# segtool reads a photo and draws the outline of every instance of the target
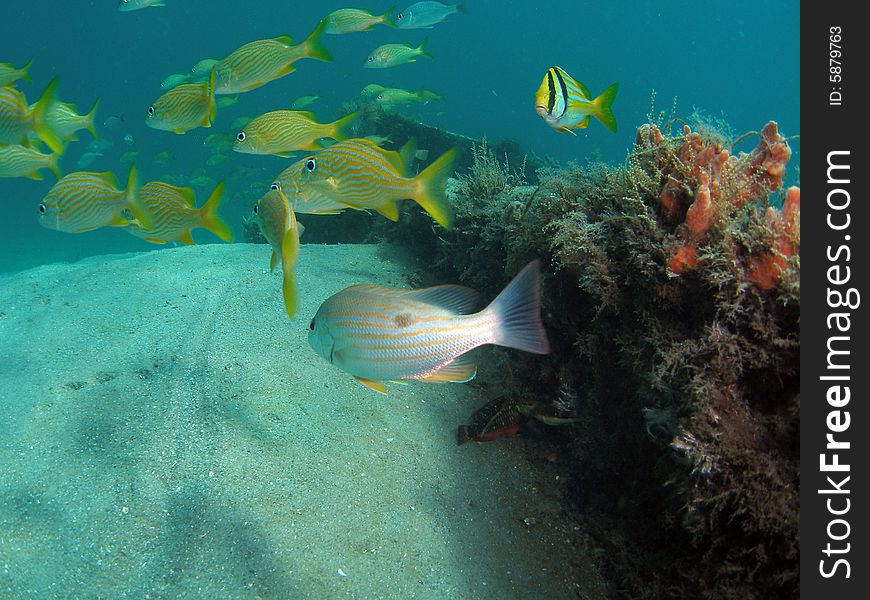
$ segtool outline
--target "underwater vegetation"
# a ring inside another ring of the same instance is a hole
[[[542,313],[552,346],[551,356],[535,360],[503,354],[495,359],[509,373],[516,403],[550,404],[553,413],[571,422],[550,432],[564,446],[571,499],[600,549],[601,568],[613,584],[613,594],[628,597],[764,598],[796,596],[798,588],[800,239],[799,188],[782,189],[791,149],[775,123],[734,140],[697,116],[691,124],[652,114],[637,131],[636,143],[623,166],[610,166],[594,160],[565,168],[539,167],[536,186],[524,185],[524,174],[483,143],[473,146],[470,170],[447,185],[456,218],[453,230],[435,230],[419,209],[402,213],[401,238],[382,228],[378,234],[416,250],[429,278],[462,282],[486,295],[502,288],[510,275],[535,256],[544,258]],[[748,152],[736,152],[735,145],[754,143]]]

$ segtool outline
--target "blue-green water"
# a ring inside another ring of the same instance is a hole
[[[168,1],[168,6],[121,14],[108,2],[3,3],[0,14],[6,26],[0,59],[19,65],[33,57],[32,83],[18,85],[33,102],[54,75],[61,79],[60,97],[86,111],[98,96],[102,100],[97,119],[100,136],[113,144],[85,170],[112,170],[124,181],[128,166],[117,161],[125,150],[141,152],[136,161],[143,181],[169,176],[227,178],[229,194],[224,210],[234,227],[284,163],[280,158],[231,154],[228,161],[214,168],[205,167],[211,151],[201,143],[210,133],[228,131],[233,120],[288,106],[298,96],[316,94],[322,98],[311,107],[322,121],[336,119],[342,104],[370,82],[416,90],[422,86],[447,96],[447,101],[402,110],[426,122],[477,138],[516,138],[523,150],[563,161],[579,160],[596,151],[608,161],[621,162],[633,142],[635,130],[649,112],[651,90],[656,90],[656,110],[670,110],[675,97],[678,115],[688,117],[694,110],[723,119],[738,133],[759,129],[768,119],[778,120],[785,135],[799,134],[799,19],[797,2],[608,2],[548,7],[539,3],[471,0],[467,14],[455,14],[432,29],[400,30],[379,26],[368,32],[324,37],[334,62],[298,61],[296,72],[241,97],[239,104],[220,111],[212,129],[197,129],[181,136],[144,126],[145,107],[161,94],[160,83],[169,74],[187,72],[200,58],[219,58],[250,40],[286,34],[302,40],[325,14],[346,5],[338,2],[292,3],[281,0],[259,0],[255,3]],[[68,260],[95,253],[151,249],[150,245],[114,229],[73,236],[43,229],[36,222],[36,205],[54,180],[49,173],[45,181],[0,179],[3,202],[0,270],[14,270],[59,259]],[[533,111],[533,96],[547,68],[557,63],[596,94],[613,82],[621,84],[614,107],[620,130],[614,135],[595,122],[577,136],[552,131]],[[362,69],[364,58],[373,47],[392,42],[420,43],[427,35],[433,59],[384,70]],[[69,148],[60,165],[64,173],[74,170],[91,142],[88,132],[79,132],[80,141]],[[151,158],[168,150],[173,158],[166,166],[155,165]],[[379,14],[390,6],[386,1],[366,6]],[[102,125],[110,115],[124,118],[112,128]],[[794,164],[799,164],[799,142],[793,139]],[[133,146],[122,140],[132,134]]]

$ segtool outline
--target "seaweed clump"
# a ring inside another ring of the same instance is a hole
[[[571,499],[602,551],[601,568],[614,584],[614,592],[629,597],[698,597],[711,598],[792,597],[798,593],[800,228],[799,188],[781,189],[791,150],[773,121],[757,134],[758,143],[750,153],[733,153],[736,142],[704,122],[678,128],[662,119],[642,125],[625,165],[614,167],[597,162],[538,171],[539,186],[525,186],[483,146],[475,149],[474,166],[449,189],[456,212],[456,228],[447,232],[422,227],[414,230],[412,247],[428,260],[427,271],[440,280],[458,280],[491,296],[532,257],[549,257],[551,266],[544,278],[543,311],[553,351],[543,363],[504,355],[517,388],[541,401],[565,404],[566,389],[578,421],[559,432],[572,458]]]

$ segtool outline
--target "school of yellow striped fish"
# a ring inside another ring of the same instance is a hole
[[[223,151],[276,156],[291,159],[254,204],[254,217],[271,248],[270,271],[281,266],[283,303],[288,317],[294,319],[299,303],[295,272],[303,229],[295,214],[334,215],[346,210],[374,211],[396,222],[402,201],[415,201],[440,227],[452,228],[453,214],[445,191],[447,179],[453,175],[458,151],[451,148],[417,173],[413,161],[428,158],[410,138],[398,152],[382,147],[393,142],[384,136],[353,137],[355,112],[322,124],[306,107],[320,98],[309,94],[256,117],[238,119],[229,125],[232,133],[209,134],[203,144],[219,150],[206,163],[214,167],[230,159]],[[475,313],[477,294],[465,287],[448,285],[410,291],[358,284],[327,298],[309,324],[309,344],[319,355],[369,388],[385,394],[388,381],[466,382],[478,371],[470,350],[491,343],[545,355],[550,349],[540,318],[540,266],[534,260],[485,308]],[[194,244],[193,229],[204,229],[225,242],[232,241],[232,230],[219,214],[225,184],[202,177],[190,179],[192,186],[214,186],[206,201],[198,205],[195,190],[165,181],[139,182],[135,161],[140,153],[131,149],[120,158],[131,165],[123,188],[112,172],[75,171],[62,175],[59,162],[69,144],[78,141],[76,133],[86,129],[95,140],[79,160],[80,167],[99,157],[104,146],[94,125],[100,98],[82,115],[74,104],[58,101],[59,78],[53,78],[33,105],[17,87],[21,81],[31,83],[31,61],[20,66],[0,62],[0,177],[43,179],[43,169],[54,173],[58,180],[38,203],[37,218],[44,227],[66,233],[82,233],[104,227],[119,227],[148,242]],[[295,72],[297,60],[332,61],[323,36],[369,31],[381,26],[404,31],[435,26],[463,9],[461,2],[452,5],[428,0],[379,14],[360,8],[339,9],[323,17],[301,43],[286,35],[249,41],[220,58],[202,58],[186,73],[168,74],[151,103],[143,103],[145,124],[152,129],[180,134],[213,126],[221,109],[239,103],[241,96]],[[535,110],[548,125],[561,131],[587,127],[592,116],[614,132],[617,125],[611,109],[616,83],[596,98],[558,66],[549,69],[535,96]],[[427,37],[415,44],[404,41],[381,44],[370,51],[361,63],[364,68],[393,68],[431,58]],[[444,101],[440,94],[424,88],[412,91],[372,83],[360,93],[386,107]],[[119,0],[117,9],[123,12],[166,6],[165,0]],[[165,164],[175,159],[170,149],[151,157],[153,164]],[[112,115],[103,122],[105,127],[117,126],[124,118]],[[134,144],[129,133],[123,141]]]

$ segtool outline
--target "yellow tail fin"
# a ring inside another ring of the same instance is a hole
[[[226,242],[231,242],[234,237],[230,228],[222,218],[218,215],[217,211],[221,203],[225,184],[222,180],[216,186],[203,206],[199,209],[203,227],[209,230],[222,240]]]
[[[306,57],[322,61],[329,62],[333,60],[332,56],[326,48],[321,43],[320,38],[326,25],[325,21],[321,20],[317,26],[303,43],[305,47],[305,55]]]
[[[413,199],[443,227],[447,229],[452,228],[453,214],[446,195],[446,181],[453,173],[455,164],[458,154],[458,148],[451,148],[412,180],[415,187]]]
[[[336,140],[340,141],[351,137],[352,133],[350,130],[350,125],[355,121],[358,116],[358,112],[354,112],[330,124],[331,137]]]
[[[596,110],[593,114],[600,122],[612,132],[617,132],[617,124],[612,111],[612,105],[618,90],[618,83],[614,83],[603,91],[592,103],[596,106]]]
[[[95,121],[96,112],[99,106],[101,99],[98,97],[94,103],[93,107],[86,116],[85,121],[85,125],[86,127],[95,139],[99,139],[99,136],[95,128],[94,119]]]

